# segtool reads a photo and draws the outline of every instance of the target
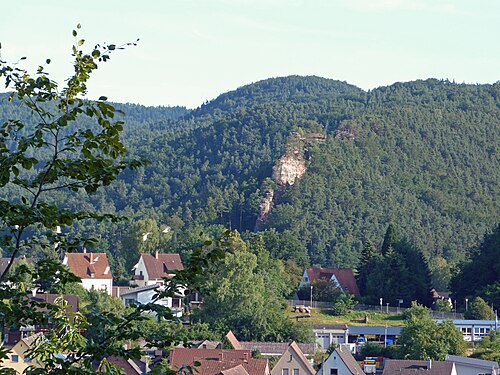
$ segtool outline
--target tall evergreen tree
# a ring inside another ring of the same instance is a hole
[[[377,249],[370,240],[366,240],[361,256],[358,268],[356,277],[359,290],[362,295],[366,294],[366,285],[368,277],[375,267],[378,255]]]
[[[395,245],[398,241],[396,228],[394,224],[390,223],[387,229],[385,234],[384,239],[381,250],[382,254],[385,255],[390,247]]]

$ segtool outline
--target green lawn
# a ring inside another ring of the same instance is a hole
[[[338,324],[384,326],[384,325],[391,326],[404,326],[403,315],[401,314],[385,314],[369,311],[353,311],[345,315],[335,316],[332,314],[331,310],[318,308],[312,309],[311,318],[304,318],[305,320],[309,320],[314,324]],[[293,313],[290,313],[291,316],[298,315]],[[365,315],[367,317],[367,321],[365,324]],[[303,314],[298,314],[299,315],[305,315]]]

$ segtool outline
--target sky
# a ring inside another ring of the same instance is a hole
[[[104,95],[112,101],[150,105],[197,107],[221,94],[259,80],[290,75],[313,75],[344,81],[366,90],[399,82],[430,78],[447,79],[462,83],[493,83],[500,80],[500,0],[187,0],[93,0],[79,1],[57,0],[24,0],[3,2],[0,14],[0,59],[11,63],[26,55],[22,66],[31,71],[50,57],[52,62],[46,69],[54,80],[62,84],[71,73],[71,47],[75,41],[71,31],[80,23],[82,27],[78,34],[89,48],[98,43],[107,42],[119,45],[139,40],[138,44],[116,52],[91,78],[88,95],[91,99]]]

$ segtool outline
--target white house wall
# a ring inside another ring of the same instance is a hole
[[[82,279],[81,283],[84,288],[88,290],[93,290],[91,289],[100,290],[106,290],[109,295],[113,294],[112,293],[112,279],[96,279],[91,278],[87,279]]]
[[[331,375],[331,369],[338,369],[338,375],[352,375],[349,369],[342,360],[336,352],[333,352],[325,361],[321,367],[315,375]]]

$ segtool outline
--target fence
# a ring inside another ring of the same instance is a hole
[[[382,313],[387,314],[401,314],[405,312],[407,308],[390,306],[370,305],[359,304],[353,309],[359,311],[370,311]],[[430,313],[433,318],[440,319],[463,319],[463,313],[449,312],[431,311]],[[322,302],[312,300],[312,308],[321,308],[328,309],[332,308],[332,302]],[[288,305],[292,307],[299,305],[311,306],[311,300],[287,300]]]

